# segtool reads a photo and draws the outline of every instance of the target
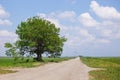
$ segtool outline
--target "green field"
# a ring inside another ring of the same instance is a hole
[[[97,57],[99,58],[91,57],[81,57],[81,59],[83,62],[84,63],[89,66],[91,67],[98,68],[103,68],[104,70],[91,71],[89,72],[90,76],[90,80],[120,80],[120,57]]]
[[[29,62],[26,62],[27,58],[26,57],[23,61],[19,59],[20,60],[14,61],[14,59],[12,58],[0,58],[0,74],[2,74],[14,72],[15,71],[7,70],[5,69],[12,68],[25,68],[36,67],[47,63],[54,62],[56,63],[67,60],[71,59],[73,58],[68,57],[64,57],[62,58],[43,58],[43,62],[34,62],[32,58],[29,59]]]

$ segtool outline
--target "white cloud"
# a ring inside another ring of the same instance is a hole
[[[96,15],[97,16],[102,20],[99,25],[99,30],[97,31],[101,31],[100,32],[98,36],[100,36],[104,37],[108,39],[117,39],[119,36],[120,26],[119,28],[120,22],[120,12],[118,11],[113,7],[107,6],[103,6],[99,4],[95,1],[91,1],[90,7],[91,9]],[[102,40],[103,42],[106,40]],[[107,43],[107,40],[106,41]]]
[[[80,31],[78,35],[81,36],[79,37],[83,39],[83,41],[87,42],[91,42],[91,41],[95,40],[95,37],[88,32],[88,30],[84,29],[80,29]]]
[[[14,32],[10,32],[6,30],[0,30],[0,40],[2,43],[3,44],[6,42],[13,42],[17,40],[18,38],[18,37]]]
[[[0,26],[11,26],[12,24],[12,22],[6,19],[0,19]]]
[[[76,17],[76,13],[73,11],[64,11],[62,12],[52,12],[49,14],[42,13],[38,13],[37,15],[43,18],[52,18],[61,20],[65,20],[69,21],[74,22]]]
[[[8,30],[0,30],[0,37],[17,37],[17,35],[15,33],[7,31]]]
[[[67,32],[65,35],[66,38],[67,36],[67,40],[66,45],[68,45],[70,47],[79,47],[85,45],[85,44],[94,43],[95,39],[95,37],[91,34],[89,33],[87,29],[83,29],[79,27],[75,26],[71,26],[66,32]]]
[[[9,17],[9,13],[5,11],[3,7],[0,5],[0,26],[11,26],[12,24],[13,23],[9,20],[5,18],[8,18]]]
[[[37,13],[37,17],[38,16],[42,18],[46,18],[46,14],[42,13]]]
[[[105,26],[109,26],[114,25],[113,21],[108,20],[110,21],[107,20],[103,21],[102,25],[103,24]]]
[[[116,33],[115,37],[118,39],[120,39],[120,30]]]
[[[65,19],[69,20],[74,21],[75,17],[76,17],[76,13],[73,11],[65,11],[61,13],[60,13],[57,15],[59,19]]]
[[[85,12],[87,13],[84,13],[79,16],[79,19],[80,23],[84,25],[84,26],[91,27],[96,27],[100,24],[98,22],[91,17],[89,13]]]
[[[9,13],[4,10],[4,9],[0,4],[0,18],[4,18],[9,17]]]
[[[77,0],[66,0],[67,2],[73,5],[74,5],[79,1]]]
[[[108,39],[96,39],[96,42],[99,43],[106,43],[104,44],[109,43],[112,42]]]
[[[104,37],[110,37],[114,34],[112,34],[112,30],[105,29],[107,30],[101,30],[101,35]]]
[[[67,34],[64,36],[68,38],[67,39],[66,45],[70,47],[78,46],[83,43],[80,43],[81,39],[77,36],[71,35],[72,34]]]
[[[0,41],[0,45],[2,43],[1,39]]]
[[[94,13],[98,16],[103,19],[119,19],[120,21],[120,12],[117,11],[114,7],[106,6],[107,7],[99,5],[96,1],[91,1],[91,2],[90,6]]]
[[[72,0],[72,4],[76,4],[77,2],[77,0]]]

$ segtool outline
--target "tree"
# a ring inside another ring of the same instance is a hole
[[[17,52],[16,44],[6,43],[5,42],[5,47],[9,49],[7,50],[6,51],[6,55],[14,58],[14,62],[15,61],[18,59],[19,55],[18,50]]]
[[[27,53],[32,54],[36,54],[37,56],[37,61],[43,60],[42,59],[42,54],[46,52],[50,53],[51,54],[61,54],[64,43],[66,40],[66,38],[64,36],[60,37],[59,31],[60,33],[60,28],[58,28],[54,25],[56,24],[54,24],[49,21],[44,19],[37,16],[35,17],[29,18],[25,21],[20,23],[17,28],[16,33],[17,35],[18,33],[19,40],[17,42],[17,46],[16,46],[19,50],[21,55],[22,53],[23,55]]]

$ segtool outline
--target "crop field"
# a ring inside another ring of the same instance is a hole
[[[0,58],[0,74],[11,73],[16,71],[7,70],[7,69],[14,68],[27,68],[41,66],[39,65],[46,64],[52,62],[58,63],[59,62],[71,59],[70,57],[64,57],[62,58],[43,58],[43,62],[34,62],[32,58],[29,59],[29,62],[26,62],[27,58],[26,58],[23,60],[20,59],[16,61],[15,62],[13,58]]]
[[[90,67],[99,68],[103,68],[101,70],[97,70],[91,71],[89,72],[90,76],[90,80],[120,80],[120,57],[96,57],[98,58],[92,57],[81,57],[81,59],[83,62],[84,63]]]

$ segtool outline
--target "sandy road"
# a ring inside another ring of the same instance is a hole
[[[88,75],[88,71],[89,71],[92,69],[88,67],[81,62],[79,58],[76,58],[68,61],[66,61],[59,63],[48,64],[43,66],[34,68],[24,69],[19,70],[19,72],[10,74],[2,75],[0,75],[0,80],[88,80],[89,76]]]

